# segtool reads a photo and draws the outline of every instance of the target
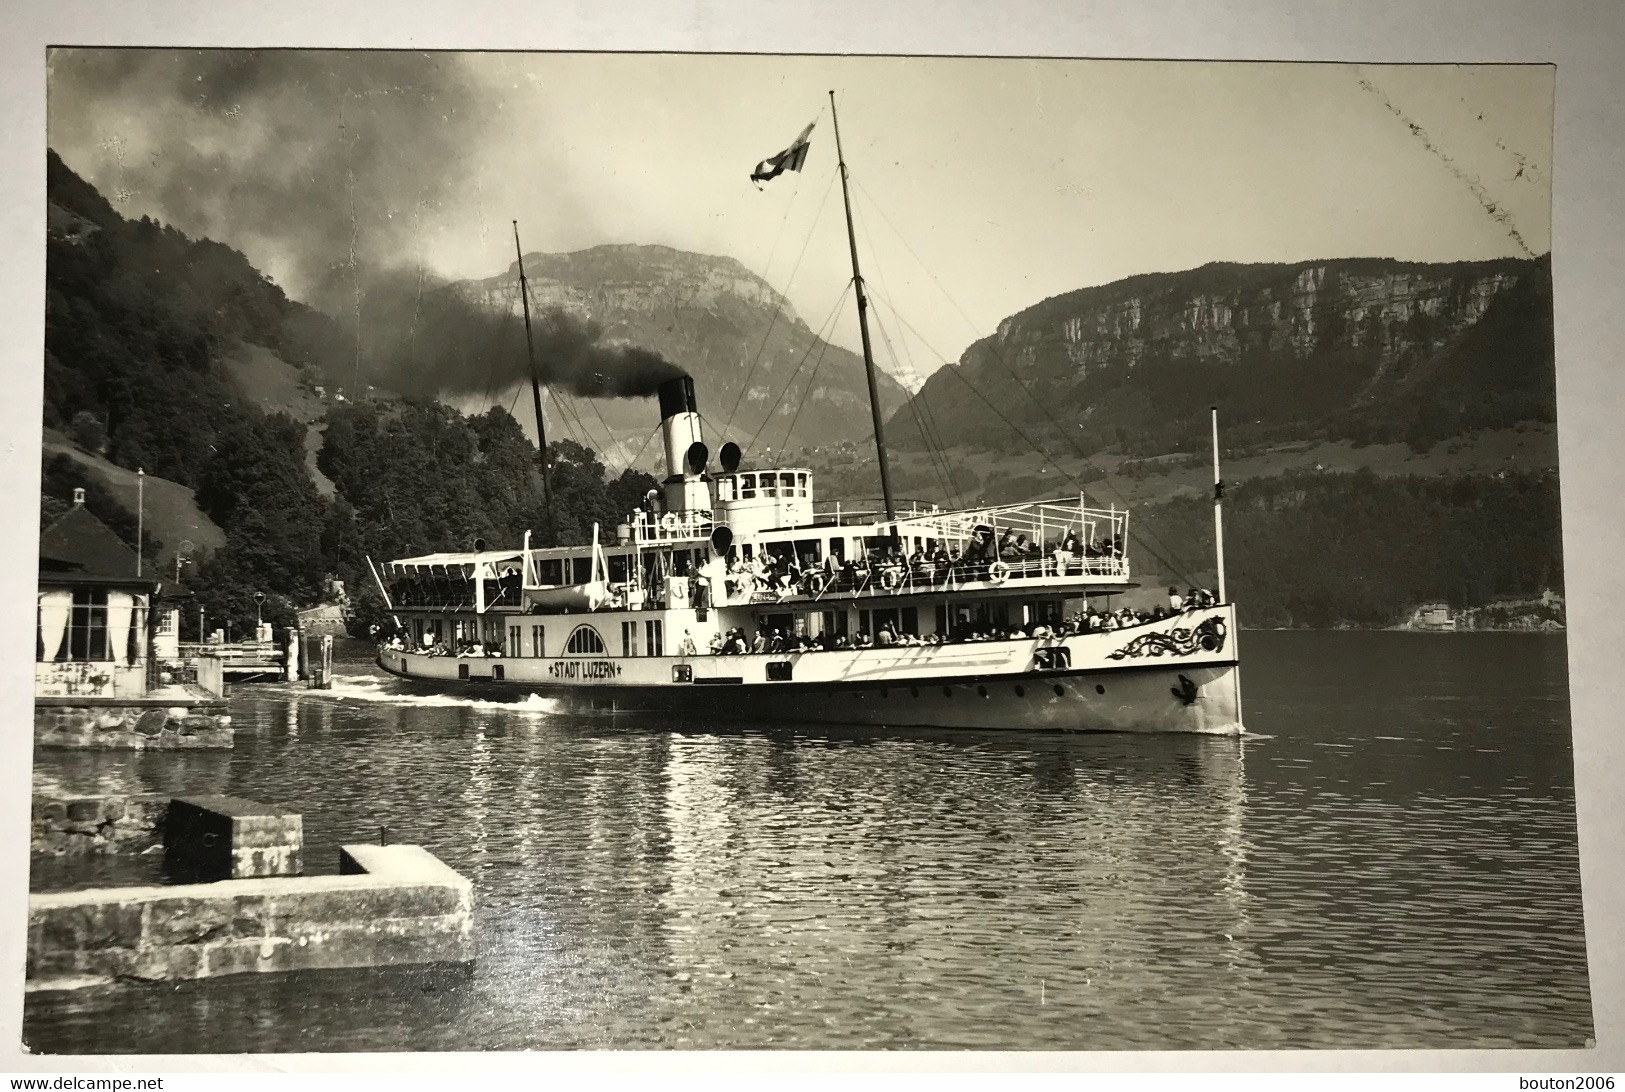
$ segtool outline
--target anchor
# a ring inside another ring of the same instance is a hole
[[[1181,674],[1178,677],[1180,686],[1169,688],[1172,694],[1188,706],[1195,703],[1199,694],[1198,686],[1187,675]]]

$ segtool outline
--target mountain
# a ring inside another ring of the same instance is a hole
[[[736,260],[647,245],[604,245],[568,254],[532,253],[524,256],[533,309],[557,307],[600,323],[607,337],[656,351],[692,374],[713,448],[728,438],[759,451],[767,446],[782,447],[793,422],[795,438],[819,437],[821,442],[861,441],[873,434],[862,357],[819,339],[775,289]],[[611,429],[640,443],[659,418],[651,403],[636,399],[581,399],[591,403]],[[457,285],[473,301],[519,314],[517,263],[502,275]],[[882,371],[878,377],[883,415],[898,409],[906,399],[906,390]],[[595,441],[604,434],[596,414],[584,406],[576,412]],[[511,403],[515,392],[511,386],[485,401]]]
[[[939,370],[888,425],[888,437],[903,449],[959,445],[1009,449],[1011,426],[1050,450],[1149,456],[1204,449],[1209,405],[1220,405],[1227,444],[1241,446],[1311,439],[1377,443],[1405,441],[1418,451],[1473,430],[1555,420],[1555,378],[1549,257],[1434,264],[1363,258],[1279,264],[1212,264],[1184,272],[1146,274],[1053,297],[1003,320],[994,334],[971,345],[957,363]]]

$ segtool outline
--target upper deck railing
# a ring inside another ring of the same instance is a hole
[[[656,516],[644,511],[637,512],[631,527],[634,540],[640,545],[651,545],[708,539],[716,525],[712,511],[686,510],[682,511],[672,511]]]

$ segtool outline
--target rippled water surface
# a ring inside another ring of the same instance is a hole
[[[664,725],[561,718],[539,699],[519,706],[408,696],[357,660],[332,693],[241,687],[233,703],[238,745],[229,755],[40,753],[35,784],[78,791],[228,792],[303,810],[309,870],[334,871],[338,844],[378,837],[421,843],[475,881],[478,955],[473,971],[332,971],[28,995],[24,1033],[33,1050],[53,1052],[194,1052],[572,1048],[1115,1048],[1579,1046],[1592,1034],[1576,849],[1564,642],[1553,636],[1251,633],[1244,638],[1246,740]],[[112,862],[102,878],[144,879],[151,858]],[[36,888],[85,878],[40,867]]]

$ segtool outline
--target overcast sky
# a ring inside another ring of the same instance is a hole
[[[734,257],[787,294],[803,319],[817,330],[850,279],[826,90],[836,89],[865,269],[886,334],[923,374],[1023,307],[1073,288],[1216,261],[1285,261],[1355,255],[1438,261],[1545,253],[1549,246],[1552,68],[1528,66],[1374,66],[1171,62],[543,54],[235,54],[72,50],[52,56],[48,140],[127,215],[147,214],[239,247],[297,297],[316,299],[350,258],[380,264],[419,262],[448,277],[491,276],[511,263],[510,220],[519,219],[526,250],[568,251],[606,243],[653,243]],[[754,188],[748,172],[816,118],[806,169]],[[857,350],[851,306],[840,310],[832,340]]]

